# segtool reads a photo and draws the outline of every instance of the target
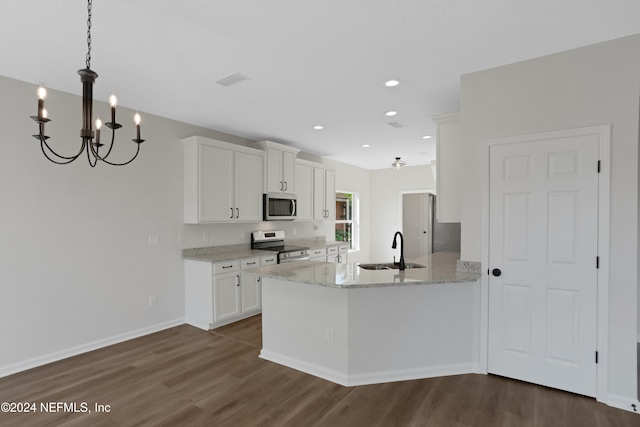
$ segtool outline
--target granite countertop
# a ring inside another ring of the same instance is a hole
[[[248,258],[274,255],[274,251],[256,250],[251,249],[249,244],[237,244],[233,245],[226,245],[183,249],[183,259],[207,262],[223,262]],[[322,238],[315,237],[315,238],[285,240],[286,244],[301,246],[307,246],[313,249],[329,247],[347,243],[346,242],[326,241]]]
[[[475,282],[480,278],[480,264],[473,262],[459,262],[459,252],[439,252],[428,256],[408,261],[423,265],[427,268],[408,269],[403,271],[395,270],[366,270],[359,267],[357,263],[339,264],[308,261],[299,261],[282,264],[253,268],[245,271],[259,275],[265,278],[273,278],[295,282],[346,289],[412,285]]]
[[[248,258],[276,255],[273,251],[258,250],[254,250],[249,247],[249,245],[228,245],[226,246],[219,246],[199,248],[191,248],[183,250],[183,259],[208,262],[223,262]]]

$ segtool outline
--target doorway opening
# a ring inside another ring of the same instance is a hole
[[[437,197],[433,193],[427,192],[421,193],[402,193],[402,228],[404,239],[404,251],[406,259],[415,259],[436,252],[449,251],[460,252],[460,223],[441,223],[437,221],[436,212]]]

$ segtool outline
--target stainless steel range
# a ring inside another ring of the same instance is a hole
[[[309,260],[309,247],[295,246],[285,245],[285,240],[284,231],[257,231],[252,233],[251,240],[251,248],[253,249],[274,251],[277,252],[278,263],[283,263],[301,260]]]

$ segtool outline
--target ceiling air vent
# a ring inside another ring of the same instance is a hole
[[[217,81],[216,83],[217,83],[223,86],[227,87],[251,80],[251,78],[247,76],[240,73],[235,73]]]
[[[401,128],[405,127],[405,125],[401,123],[396,121],[391,121],[393,122],[387,122],[386,124],[391,127],[396,128]]]

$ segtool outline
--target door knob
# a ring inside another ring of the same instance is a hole
[[[492,270],[492,275],[496,277],[502,276],[500,275],[502,274],[501,270],[496,268]]]

